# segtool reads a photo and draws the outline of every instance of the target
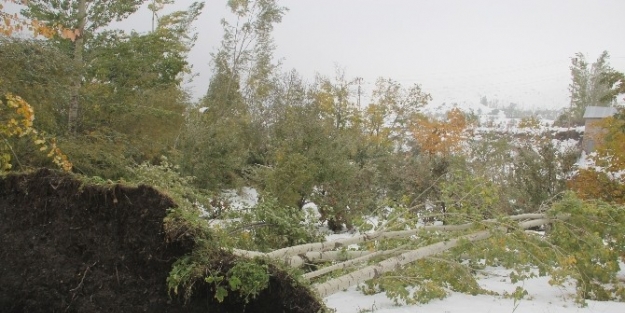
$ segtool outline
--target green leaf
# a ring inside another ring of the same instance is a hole
[[[232,290],[236,290],[240,287],[242,282],[241,281],[238,277],[231,277],[229,280],[229,285],[231,289]]]
[[[227,289],[221,286],[218,286],[216,290],[215,297],[219,302],[223,302],[223,301],[228,294],[228,293]]]

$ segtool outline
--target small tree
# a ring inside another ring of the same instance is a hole
[[[583,123],[582,117],[587,106],[608,106],[613,104],[613,98],[612,96],[615,85],[606,80],[607,74],[613,72],[608,62],[609,58],[608,52],[604,51],[594,63],[590,64],[586,61],[586,57],[582,53],[578,53],[572,58],[570,67],[572,79],[569,89],[571,94],[570,99],[570,106],[565,117],[559,118],[560,122],[569,123],[576,125]]]

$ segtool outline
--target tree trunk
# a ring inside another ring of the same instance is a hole
[[[379,263],[366,267],[348,274],[330,280],[324,283],[314,285],[313,287],[317,292],[321,298],[326,297],[339,291],[377,277],[386,272],[392,271],[397,269],[404,265],[429,256],[443,252],[457,246],[461,239],[465,239],[471,241],[476,241],[489,238],[491,234],[490,231],[482,231],[477,233],[456,238],[448,241],[444,241],[411,251],[402,254],[388,259]]]
[[[354,264],[367,261],[375,257],[391,254],[398,252],[399,248],[397,249],[378,251],[360,256],[353,259],[336,264],[326,267],[320,269],[315,271],[304,274],[302,277],[306,279],[310,279],[321,276],[336,270],[345,269],[349,267]]]
[[[472,227],[475,223],[465,223],[467,224],[455,225],[431,226],[425,226],[411,230],[399,231],[380,231],[347,238],[338,239],[333,241],[304,244],[280,249],[267,253],[266,256],[272,259],[287,259],[290,257],[313,251],[327,251],[342,248],[352,244],[356,244],[363,243],[368,241],[395,238],[405,238],[413,235],[417,235],[422,231],[457,231],[466,230]],[[511,220],[536,219],[543,219],[548,217],[544,214],[522,214],[508,217]],[[497,221],[494,219],[484,220],[479,223],[487,222],[490,223]]]
[[[499,220],[493,219],[458,225],[432,226],[427,226],[412,230],[402,231],[380,231],[349,238],[343,238],[328,242],[306,244],[279,249],[268,253],[236,249],[232,250],[235,255],[251,258],[258,257],[264,257],[279,261],[290,267],[301,267],[307,262],[313,262],[317,260],[335,260],[341,257],[349,260],[305,274],[303,278],[310,279],[321,276],[338,269],[345,269],[357,263],[365,262],[375,257],[399,253],[403,247],[385,251],[329,251],[335,249],[341,249],[350,244],[356,244],[374,240],[394,238],[404,238],[416,235],[421,231],[458,231],[470,229],[476,223],[480,224],[484,223],[495,224],[495,228],[501,231],[506,231],[509,227],[504,224],[498,225]],[[417,249],[408,251],[380,262],[313,286],[322,298],[349,287],[379,276],[384,273],[398,269],[405,265],[426,257],[440,253],[457,246],[462,240],[477,241],[487,239],[492,235],[490,229],[470,234],[461,236]],[[522,229],[527,229],[551,223],[553,221],[545,214],[522,214],[508,217],[511,221],[525,220],[517,225]],[[568,214],[555,217],[560,220],[567,220]]]
[[[84,47],[84,33],[86,22],[86,0],[79,0],[78,9],[78,30],[79,32],[74,43],[74,53],[73,58],[75,63],[79,68],[79,73],[75,78],[71,92],[71,95],[68,113],[68,126],[70,134],[75,134],[78,124],[78,117],[80,102],[79,95],[82,84],[83,51]]]
[[[440,242],[401,254],[378,263],[330,280],[323,283],[312,286],[322,298],[352,286],[380,276],[384,273],[398,269],[402,266],[416,261],[423,258],[443,252],[457,246],[461,240],[476,241],[487,239],[491,236],[491,231],[486,230],[463,236],[447,241]],[[551,219],[537,219],[519,223],[519,228],[526,229],[550,223]],[[500,226],[499,230],[506,230],[505,226]]]

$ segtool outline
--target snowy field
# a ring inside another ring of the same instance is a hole
[[[549,286],[549,277],[538,277],[514,284],[510,283],[508,276],[510,271],[502,268],[488,268],[481,273],[480,285],[486,289],[497,292],[501,295],[514,292],[516,287],[521,285],[529,294],[519,301],[502,296],[492,295],[479,295],[475,296],[459,293],[452,293],[447,298],[440,300],[434,300],[427,304],[397,306],[382,293],[371,296],[365,295],[353,288],[332,295],[324,299],[328,307],[335,309],[337,313],[362,313],[366,312],[385,313],[415,313],[419,312],[436,313],[465,313],[469,312],[490,313],[565,313],[573,312],[596,313],[625,313],[625,303],[615,302],[587,301],[587,306],[583,307],[575,303],[575,290],[574,285],[561,286]],[[625,270],[620,270],[621,278],[625,280]],[[620,268],[624,268],[623,263]]]

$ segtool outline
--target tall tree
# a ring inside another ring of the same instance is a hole
[[[76,138],[83,142],[71,150],[83,160],[84,172],[106,176],[124,175],[124,173],[100,173],[103,169],[147,161],[159,161],[161,155],[170,155],[174,148],[181,128],[184,122],[184,113],[187,107],[188,95],[182,85],[185,78],[191,71],[191,67],[187,60],[187,54],[197,38],[192,25],[201,12],[204,4],[196,2],[186,9],[160,16],[155,30],[145,34],[132,33],[128,34],[120,31],[110,30],[99,32],[91,41],[91,46],[86,56],[90,61],[84,69],[85,80],[81,92],[84,111],[81,116],[83,135],[87,138]],[[84,149],[84,145],[97,145],[91,149]],[[104,162],[98,160],[109,160]]]
[[[190,111],[181,140],[180,148],[182,152],[182,168],[185,173],[197,177],[200,185],[205,188],[232,187],[240,176],[247,159],[249,148],[249,114],[240,89],[238,78],[225,63],[216,63],[216,71],[211,80],[207,95],[200,102],[200,110]],[[224,60],[220,58],[216,60]]]
[[[570,118],[574,121],[580,121],[587,106],[608,106],[613,104],[613,99],[607,97],[610,93],[613,86],[610,86],[604,78],[606,74],[612,71],[608,63],[609,55],[605,50],[594,63],[590,64],[586,61],[586,57],[581,53],[577,53],[573,59],[570,68],[572,77],[572,81],[569,88],[571,94],[570,99]]]
[[[347,79],[343,70],[337,69],[335,78],[332,80],[326,77],[318,76],[316,80],[316,84],[313,88],[311,95],[314,99],[315,104],[319,109],[323,117],[329,124],[333,128],[338,131],[345,130],[357,126],[360,122],[360,110],[354,98],[353,89],[356,81]]]
[[[274,46],[271,35],[273,25],[280,22],[287,8],[278,5],[276,0],[230,0],[227,4],[234,16],[233,19],[222,19],[224,34],[218,51],[212,54],[213,74],[207,94],[201,101],[202,112],[191,112],[183,138],[184,155],[183,168],[186,172],[198,176],[203,187],[214,187],[234,184],[240,177],[246,164],[259,162],[266,153],[262,151],[266,145],[269,134],[268,128],[272,113],[272,106],[276,97],[277,65],[272,61]]]
[[[224,29],[224,34],[219,52],[212,58],[224,57],[232,72],[244,81],[260,79],[251,75],[252,71],[263,72],[263,68],[271,68],[270,64],[274,47],[271,33],[275,24],[280,23],[286,11],[286,7],[281,7],[277,4],[277,0],[229,0],[228,6],[237,19],[234,25],[224,18],[221,22]]]
[[[287,9],[278,5],[278,0],[230,0],[227,5],[235,17],[221,20],[224,31],[223,38],[218,52],[212,55],[217,72],[217,66],[227,67],[231,75],[230,81],[228,88],[232,87],[236,79],[250,117],[250,122],[256,130],[259,136],[257,140],[267,136],[267,120],[271,115],[272,107],[275,102],[274,92],[276,87],[278,74],[278,65],[273,59],[273,54],[275,47],[272,36],[274,25],[280,23]],[[259,146],[257,141],[253,146]]]
[[[609,90],[602,100],[611,102],[616,103],[618,96],[625,93],[625,74],[621,72],[617,71],[613,69],[609,69],[602,77],[601,81],[609,86]]]
[[[40,21],[50,25],[63,25],[68,28],[75,30],[77,40],[70,42],[65,41],[60,44],[66,47],[68,53],[79,67],[84,67],[87,60],[84,59],[84,50],[95,37],[96,32],[107,26],[113,21],[120,21],[136,11],[146,0],[120,0],[116,1],[98,0],[81,0],[75,1],[53,0],[33,0],[27,2],[27,6],[22,12],[26,17]],[[70,133],[75,133],[79,125],[80,92],[84,79],[82,72],[74,77],[72,93],[68,108],[68,129]]]
[[[192,70],[186,58],[197,37],[192,26],[203,8],[203,3],[194,3],[187,9],[160,16],[154,30],[146,34],[131,33],[105,28],[110,22],[123,19],[134,12],[144,1],[87,1],[80,3],[69,1],[31,1],[23,12],[27,16],[45,19],[47,24],[63,23],[71,26],[84,25],[75,43],[58,36],[53,38],[52,43],[70,58],[75,70],[70,77],[70,92],[67,100],[71,105],[53,112],[63,112],[65,132],[69,129],[73,137],[60,143],[76,161],[76,169],[86,174],[112,178],[126,175],[125,169],[130,165],[148,160],[159,160],[159,156],[171,152],[184,119],[183,115],[188,97],[182,86],[184,77]],[[152,9],[157,13],[167,1],[158,1],[159,6]],[[80,113],[80,124],[76,119]]]
[[[62,132],[66,128],[67,114],[66,108],[58,107],[57,103],[68,103],[70,93],[71,77],[75,76],[75,69],[71,59],[48,42],[41,40],[9,39],[0,39],[0,84],[0,94],[12,93],[18,95],[32,105],[36,113],[37,117],[34,122],[34,126],[41,131],[51,134]]]

